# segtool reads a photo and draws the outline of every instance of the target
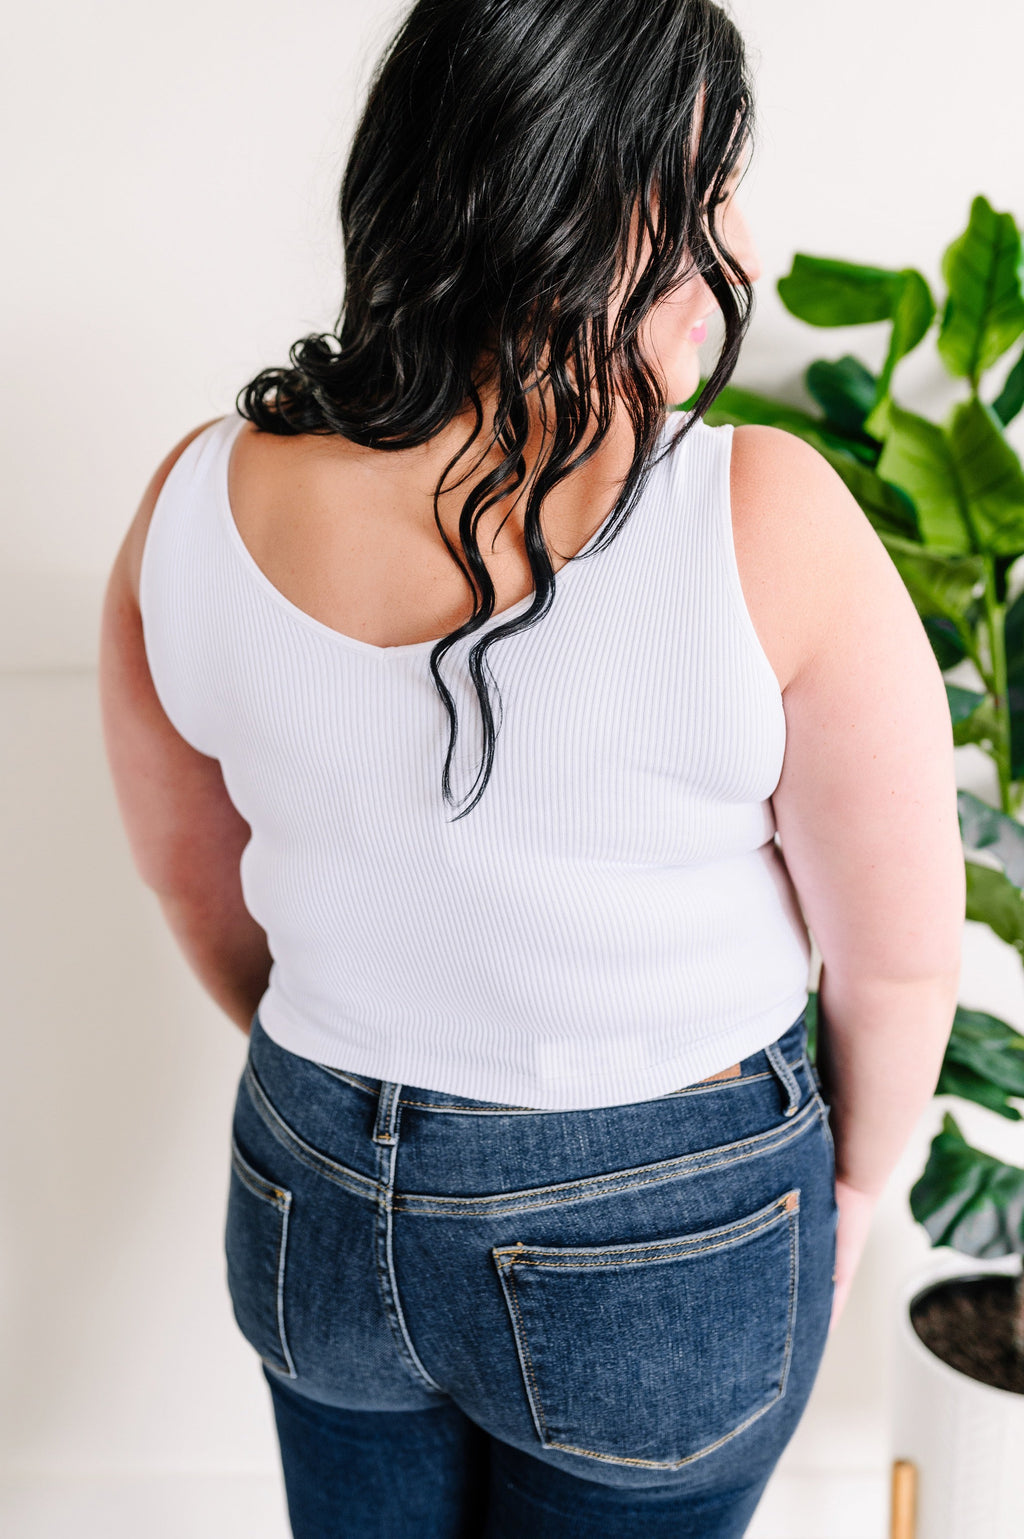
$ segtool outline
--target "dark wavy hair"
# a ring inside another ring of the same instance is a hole
[[[733,22],[713,0],[418,0],[377,66],[339,193],[345,268],[345,299],[333,332],[309,334],[289,348],[290,368],[266,368],[238,393],[236,409],[261,430],[280,435],[333,434],[385,452],[420,445],[444,429],[471,401],[476,425],[434,489],[435,523],[475,594],[474,616],[432,647],[429,666],[452,729],[442,777],[442,796],[452,806],[450,772],[458,731],[457,712],[438,665],[453,643],[491,620],[496,595],[474,533],[482,513],[524,485],[532,392],[538,395],[545,447],[526,495],[523,535],[535,586],[533,606],[476,641],[467,658],[483,717],[484,753],[465,815],[476,805],[489,779],[497,734],[483,671],[488,647],[542,620],[554,599],[555,577],[539,525],[546,494],[593,454],[608,432],[617,399],[625,407],[634,431],[635,454],[607,526],[587,556],[607,547],[637,503],[666,420],[666,382],[641,345],[640,329],[651,310],[695,270],[704,276],[723,314],[726,338],[717,364],[666,452],[674,451],[731,377],[753,308],[753,288],[716,231],[713,213],[752,133],[753,99],[742,38]],[[458,522],[463,561],[442,528],[437,502],[452,471],[480,437],[483,457],[497,444],[505,458],[468,490]],[[497,399],[485,433],[481,386]],[[622,283],[624,297],[611,329],[608,310]],[[650,252],[641,268],[645,232]]]

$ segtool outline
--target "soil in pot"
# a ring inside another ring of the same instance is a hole
[[[1012,1328],[1015,1299],[1015,1276],[993,1272],[982,1276],[942,1281],[917,1298],[909,1311],[912,1327],[927,1348],[947,1364],[968,1377],[993,1387],[1024,1395],[1024,1356],[1013,1349]]]

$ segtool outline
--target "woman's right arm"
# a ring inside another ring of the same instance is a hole
[[[820,955],[818,1064],[836,1148],[837,1185],[869,1202],[876,1201],[934,1092],[956,1009],[966,897],[964,860],[957,813],[952,725],[942,675],[915,606],[881,540],[840,476],[817,451],[795,436],[767,426],[738,429],[745,457],[756,456],[757,496],[736,516],[767,521],[753,539],[772,542],[773,570],[780,573],[775,603],[785,604],[792,630],[793,669],[783,692],[787,737],[783,770],[772,799],[783,856]]]

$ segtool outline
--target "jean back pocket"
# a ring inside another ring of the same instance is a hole
[[[792,1350],[797,1290],[799,1189],[793,1189],[749,1215],[703,1232],[649,1242],[584,1247],[508,1246],[491,1248],[506,1301],[533,1421],[542,1445],[602,1460],[673,1470],[701,1458],[744,1430],[784,1395]]]
[[[231,1166],[225,1232],[225,1246],[228,1288],[236,1321],[246,1340],[270,1366],[294,1379],[296,1373],[288,1345],[284,1319],[284,1281],[292,1193],[261,1175],[243,1156],[233,1135],[231,1139]]]

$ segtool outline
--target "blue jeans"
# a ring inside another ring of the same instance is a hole
[[[586,1110],[554,1111],[501,1105],[337,1071],[287,1052],[267,1037],[256,1014],[234,1109],[225,1239],[228,1285],[238,1326],[259,1357],[271,1393],[293,1535],[306,1539],[615,1539],[619,1536],[732,1539],[743,1534],[806,1405],[823,1356],[832,1304],[836,1214],[832,1138],[801,1015],[776,1042],[744,1059],[737,1077],[701,1082],[649,1101]]]

